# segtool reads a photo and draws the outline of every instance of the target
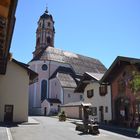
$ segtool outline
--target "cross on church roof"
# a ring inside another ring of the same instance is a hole
[[[48,13],[48,4],[46,4],[46,8],[45,13]]]

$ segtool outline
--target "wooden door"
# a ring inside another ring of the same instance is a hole
[[[13,105],[5,105],[5,107],[4,112],[5,110],[4,115],[4,122],[13,122]]]

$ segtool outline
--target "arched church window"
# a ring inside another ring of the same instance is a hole
[[[51,42],[51,38],[49,37],[47,37],[47,43],[50,44]]]
[[[48,21],[48,27],[52,26],[51,25],[50,21],[49,23]]]
[[[42,80],[41,85],[41,99],[42,101],[47,98],[47,80]]]

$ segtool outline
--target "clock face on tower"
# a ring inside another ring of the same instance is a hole
[[[48,69],[48,66],[45,64],[42,65],[42,70],[45,71]]]

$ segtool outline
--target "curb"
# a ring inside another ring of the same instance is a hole
[[[6,127],[6,129],[8,140],[13,140],[12,135],[10,129],[11,128]]]

